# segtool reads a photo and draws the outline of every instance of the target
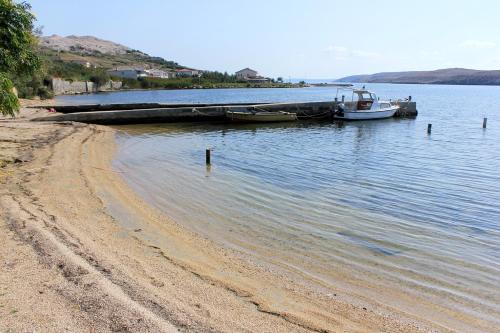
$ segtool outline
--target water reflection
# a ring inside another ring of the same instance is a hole
[[[114,166],[125,173],[127,182],[148,201],[187,227],[231,247],[252,253],[264,260],[282,262],[333,286],[341,273],[352,277],[358,289],[366,285],[384,285],[381,290],[402,289],[411,297],[439,303],[445,307],[466,309],[475,316],[492,318],[499,322],[500,248],[500,153],[500,125],[490,116],[487,131],[482,130],[477,106],[485,107],[497,89],[473,87],[469,90],[459,87],[454,90],[418,86],[413,94],[421,105],[418,119],[395,119],[354,122],[307,122],[264,124],[172,124],[118,127],[120,133],[117,138],[120,149]],[[205,166],[204,153],[207,147],[214,147],[211,167]],[[461,101],[451,110],[446,102],[452,99]],[[431,137],[426,134],[427,122],[434,125]]]

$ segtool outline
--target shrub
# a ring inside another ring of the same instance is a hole
[[[94,73],[90,75],[90,81],[91,81],[97,85],[99,87],[100,87],[109,82],[111,78],[110,77],[107,73],[101,70],[102,71],[97,71]]]
[[[0,73],[0,110],[2,114],[7,115],[13,116],[19,111],[20,107],[19,101],[17,97],[14,93],[14,87],[12,83],[9,78],[4,75]]]
[[[41,99],[50,99],[54,97],[53,91],[46,86],[43,86],[39,87],[36,93]]]
[[[33,33],[33,23],[35,18],[31,11],[30,5],[25,2],[18,3],[11,0],[0,0],[0,113],[13,116],[20,108],[19,102],[16,96],[13,92],[13,83],[11,78],[23,75],[31,75],[40,69],[40,60],[37,54],[36,45],[37,41]]]

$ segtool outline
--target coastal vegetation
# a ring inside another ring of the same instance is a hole
[[[251,83],[243,81],[238,81],[234,75],[230,75],[226,78],[227,73],[209,72],[208,75],[204,74],[200,77],[184,77],[168,79],[145,77],[137,79],[121,79],[123,82],[124,88],[129,89],[206,89],[229,88],[279,88],[294,87],[298,85],[287,83],[281,83],[273,81],[262,83]]]
[[[45,81],[49,83],[52,77],[57,77],[72,81],[92,81],[99,86],[113,79],[106,70],[122,66],[149,68],[153,68],[169,72],[186,67],[175,62],[158,57],[151,56],[138,50],[134,50],[122,45],[89,36],[80,37],[76,36],[62,37],[58,36],[40,37],[40,55],[46,68],[45,75]],[[167,78],[151,77],[141,77],[137,79],[127,78],[114,78],[123,82],[123,89],[185,89],[208,88],[278,88],[300,86],[288,83],[284,83],[282,78],[262,83],[252,83],[238,79],[236,75],[214,71],[203,71],[200,76]]]
[[[50,58],[46,54],[42,54],[46,67],[46,71],[48,78],[57,77],[72,81],[91,81],[95,83],[102,84],[110,80],[111,78],[104,68],[98,67],[92,67],[88,68],[78,63],[64,61]]]
[[[24,2],[20,3],[16,3],[11,0],[0,0],[0,114],[14,116],[19,110],[20,106],[14,88],[14,84],[25,80],[27,88],[40,71],[41,63],[37,50],[37,42],[34,33],[34,23],[35,18],[31,11],[30,5]]]
[[[141,77],[137,79],[115,78],[109,75],[108,70],[121,66],[135,66],[145,68],[152,68],[169,72],[184,68],[176,62],[159,57],[149,55],[143,52],[113,42],[102,40],[92,36],[74,36],[62,37],[55,35],[43,38],[41,29],[34,29],[34,17],[27,2],[16,4],[11,0],[1,0],[2,12],[2,32],[1,45],[3,49],[0,72],[0,84],[2,88],[1,102],[6,105],[1,108],[10,114],[19,109],[14,91],[22,98],[50,98],[54,95],[51,89],[52,78],[61,78],[68,81],[91,81],[99,87],[112,80],[123,81],[123,89],[185,89],[208,88],[232,88],[285,87],[300,86],[273,79],[263,83],[251,83],[238,79],[236,75],[214,71],[203,71],[200,76],[171,78]],[[9,18],[21,25],[16,29],[21,36],[7,36],[11,31],[7,29]],[[10,45],[7,41],[20,43],[24,45]]]

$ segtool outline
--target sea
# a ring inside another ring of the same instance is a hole
[[[500,326],[500,87],[477,86],[366,84],[366,88],[375,92],[382,99],[412,98],[417,104],[418,117],[355,122],[313,121],[267,124],[183,123],[116,126],[118,149],[113,167],[122,173],[127,183],[144,199],[180,224],[222,245],[250,255],[264,263],[280,265],[322,285],[349,288],[363,297],[371,297],[391,306],[399,306],[405,300],[394,299],[393,290],[428,305],[429,317],[450,311],[475,320],[489,327]],[[333,100],[337,93],[335,86],[283,89],[221,89],[134,91],[58,97],[59,104],[155,102],[164,103],[300,102]],[[212,151],[212,165],[205,166],[205,151],[209,147]],[[432,123],[432,133],[427,133],[427,125]],[[487,128],[483,128],[483,118],[487,118]]]

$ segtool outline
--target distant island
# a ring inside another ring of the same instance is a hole
[[[359,75],[349,76],[336,80],[336,82],[361,83],[384,83],[407,84],[438,84],[461,85],[500,85],[500,70],[478,70],[459,68],[451,68],[447,69],[442,69],[431,71],[417,71],[395,72],[387,72],[365,75]]]

